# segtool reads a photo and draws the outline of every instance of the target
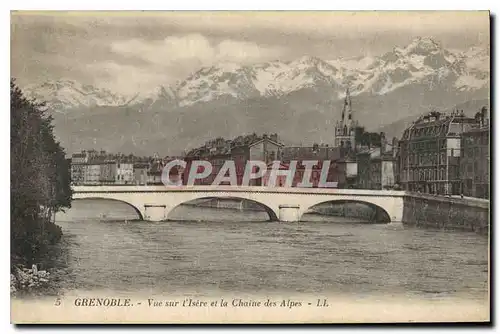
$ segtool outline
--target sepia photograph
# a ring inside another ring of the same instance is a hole
[[[490,11],[25,11],[10,12],[10,276],[11,322],[15,324],[112,324],[359,323],[423,323],[490,322],[490,113]]]

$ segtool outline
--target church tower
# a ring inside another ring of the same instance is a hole
[[[355,130],[357,126],[357,122],[353,119],[353,113],[351,105],[351,99],[350,95],[349,88],[347,88],[340,121],[337,121],[335,128],[335,147],[346,147],[355,148]]]

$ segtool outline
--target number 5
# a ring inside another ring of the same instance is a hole
[[[59,298],[57,298],[55,302],[55,306],[57,306],[61,305],[61,299]]]

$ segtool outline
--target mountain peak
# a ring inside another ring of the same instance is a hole
[[[302,64],[312,66],[318,66],[316,65],[321,64],[325,63],[323,60],[317,57],[313,56],[305,55],[292,62],[293,63],[298,64]]]
[[[462,90],[476,90],[487,86],[489,82],[489,68],[488,49],[473,48],[466,52],[445,49],[431,37],[416,37],[407,45],[393,50],[381,56],[362,56],[336,59],[325,61],[315,56],[305,55],[289,62],[277,60],[262,63],[241,65],[229,62],[224,62],[200,68],[183,80],[169,86],[160,87],[154,92],[139,92],[141,102],[135,97],[129,102],[107,90],[88,85],[82,85],[72,80],[49,81],[31,90],[44,100],[60,109],[76,106],[120,105],[134,103],[154,104],[169,108],[179,107],[219,100],[230,101],[261,97],[282,97],[296,92],[311,93],[327,92],[342,98],[345,91],[345,84],[350,83],[352,95],[366,94],[371,95],[384,95],[404,87],[422,84],[428,86],[428,82],[438,80],[442,85],[455,86]]]
[[[26,87],[25,90],[28,97],[41,101],[45,101],[50,110],[61,111],[78,107],[113,106],[117,106],[126,104],[132,101],[126,97],[115,94],[104,88],[98,88],[89,84],[83,84],[71,79],[61,79],[57,80],[49,80],[40,84],[33,84]]]
[[[441,45],[430,37],[417,37],[411,41],[404,49],[404,53],[409,54],[421,54],[423,55],[438,51],[441,49]]]

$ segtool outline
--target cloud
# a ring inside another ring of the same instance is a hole
[[[268,48],[260,47],[254,43],[244,42],[240,42],[229,40],[225,40],[217,45],[216,49],[216,53],[217,57],[221,60],[238,62],[240,63],[249,61],[250,62],[258,60],[265,60],[278,57],[283,54],[282,49],[276,47],[272,48]]]
[[[13,15],[13,20],[18,21],[22,20],[23,16],[28,16],[29,20],[35,20],[86,28],[90,25],[100,28],[117,28],[116,32],[122,34],[128,30],[133,30],[143,28],[147,30],[159,30],[150,28],[168,28],[175,27],[186,30],[204,31],[208,34],[216,32],[223,32],[227,34],[244,32],[249,30],[266,31],[277,31],[290,34],[301,33],[312,35],[330,36],[339,34],[364,33],[379,33],[385,31],[403,30],[429,33],[477,30],[489,31],[489,11],[474,11],[202,11],[137,11],[91,12],[21,12]]]
[[[203,66],[210,66],[220,62],[252,63],[272,59],[278,57],[284,53],[284,49],[280,47],[262,47],[255,43],[232,40],[224,40],[218,43],[212,42],[207,38],[200,34],[188,34],[186,35],[170,36],[161,41],[151,41],[135,39],[114,42],[111,46],[112,51],[121,54],[135,57],[149,61],[153,64],[165,67],[174,66],[185,64],[199,63]]]
[[[129,65],[125,65],[110,61],[88,64],[86,70],[89,76],[95,79],[93,83],[97,86],[106,88],[112,91],[129,96],[139,93],[144,94],[152,94],[158,86],[168,83],[167,76],[163,73],[159,72],[153,68],[147,68]]]
[[[284,53],[283,48],[273,47],[261,47],[255,43],[232,40],[223,40],[219,42],[212,42],[201,34],[172,35],[160,41],[153,41],[134,38],[122,41],[116,41],[111,44],[111,51],[123,57],[135,58],[149,64],[145,66],[139,66],[127,65],[109,61],[95,63],[87,65],[87,69],[96,77],[102,78],[101,85],[124,94],[133,94],[138,91],[150,91],[161,85],[168,85],[184,79],[190,74],[201,67],[215,65],[222,62],[228,62],[240,64],[259,62],[277,58]]]
[[[245,64],[278,59],[291,60],[304,55],[313,55],[325,59],[366,55],[380,55],[392,49],[395,45],[404,46],[417,35],[425,36],[430,35],[441,42],[445,48],[466,49],[473,45],[489,45],[489,12],[356,12],[226,12],[50,12],[14,13],[11,17],[11,74],[28,83],[64,77],[100,86],[104,85],[120,93],[143,91],[182,80],[201,67],[211,66],[224,61]]]

